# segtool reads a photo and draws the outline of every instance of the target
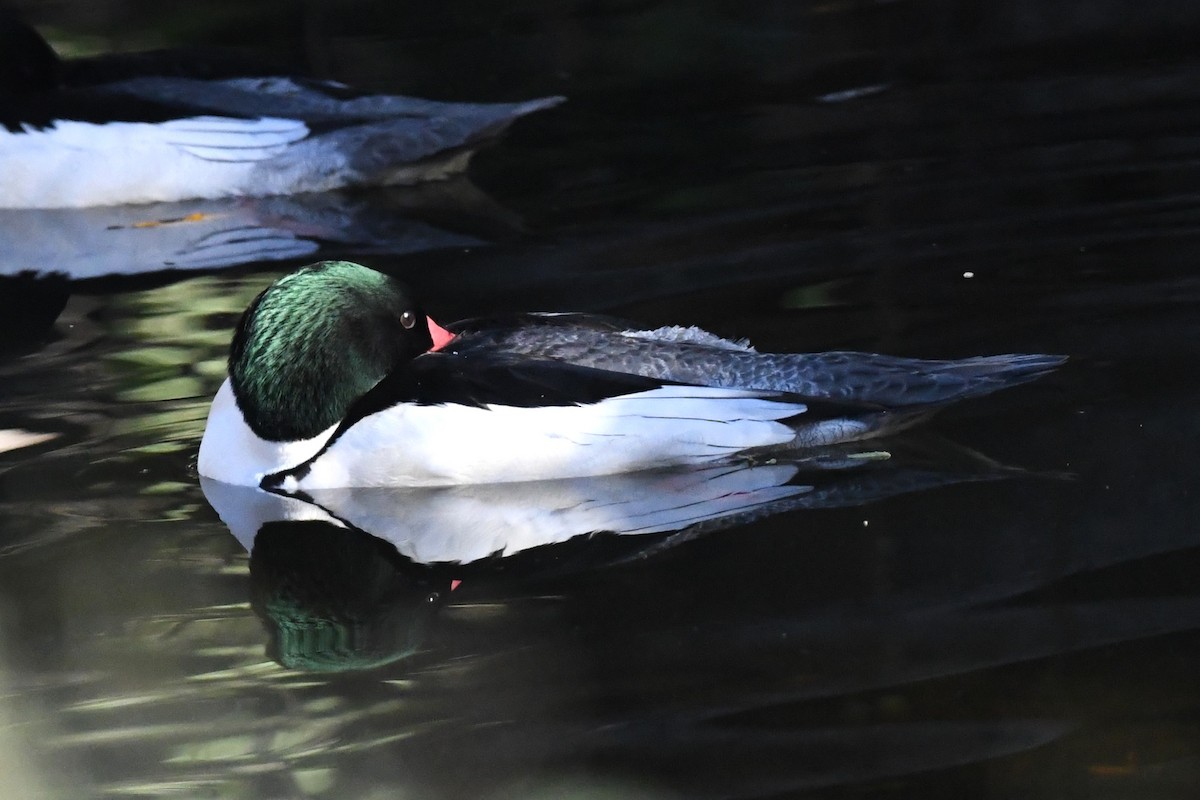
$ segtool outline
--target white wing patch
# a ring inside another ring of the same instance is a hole
[[[292,144],[308,136],[310,130],[302,121],[277,118],[243,119],[205,116],[168,121],[157,126],[162,132],[166,142],[204,160],[230,162],[251,162],[260,161],[280,155]]]
[[[398,405],[364,418],[340,436],[311,463],[309,471],[286,489],[334,488],[348,486],[422,486],[525,481],[622,473],[663,466],[712,462],[746,449],[786,444],[796,437],[791,426],[778,421],[805,412],[805,405],[777,399],[766,393],[748,390],[685,386],[671,386],[608,399],[595,404],[538,408]]]

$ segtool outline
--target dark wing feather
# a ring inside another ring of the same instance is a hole
[[[387,376],[352,406],[338,432],[366,417],[400,403],[412,403],[424,405],[453,404],[476,406],[497,405],[513,407],[563,406],[594,403],[612,397],[650,390],[667,385],[702,385],[656,378],[507,353],[477,353],[431,352],[417,358]],[[858,416],[883,411],[878,405],[851,400],[832,400],[770,389],[751,390],[762,396],[807,405],[805,418],[815,420]]]
[[[656,379],[548,360],[533,359],[513,354],[467,354],[432,352],[420,356],[387,376],[352,407],[346,418],[346,424],[399,403],[412,403],[424,405],[455,404],[480,407],[491,404],[518,407],[559,406],[592,403],[608,398],[662,387],[664,382]]]

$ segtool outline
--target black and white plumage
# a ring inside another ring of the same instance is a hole
[[[0,208],[60,208],[315,192],[350,186],[412,184],[461,172],[476,148],[499,135],[520,116],[557,105],[564,98],[550,97],[518,103],[444,103],[402,96],[365,94],[336,83],[242,72],[198,59],[147,55],[63,63],[33,28],[0,11],[0,198]]]
[[[530,315],[507,321],[467,321],[443,329],[431,321],[397,281],[349,262],[321,262],[289,275],[264,291],[243,316],[231,348],[230,376],[214,400],[199,457],[200,474],[225,482],[294,492],[349,486],[420,486],[523,481],[621,473],[666,466],[711,463],[772,449],[817,447],[867,438],[910,425],[948,403],[1032,380],[1062,364],[1059,356],[1016,355],[936,363],[863,354],[769,355],[696,329],[636,330],[609,319],[572,315]]]

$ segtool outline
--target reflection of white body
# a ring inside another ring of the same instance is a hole
[[[498,554],[506,555],[592,533],[643,534],[668,532],[758,509],[810,491],[810,487],[785,485],[798,471],[793,464],[748,465],[739,464],[565,480],[427,488],[330,489],[311,492],[312,504],[248,487],[236,487],[202,478],[204,494],[241,543],[250,550],[255,534],[264,522],[293,519],[319,519],[350,525],[392,543],[403,556],[420,563],[466,563]]]
[[[440,230],[423,222],[405,218],[386,205],[375,206],[335,193],[290,197],[251,198],[72,209],[0,209],[0,276],[24,273],[59,274],[78,281],[108,275],[130,275],[170,270],[213,269],[242,264],[307,257],[318,251],[321,242],[348,243],[394,254],[480,244],[475,237]],[[392,190],[411,200],[412,207],[421,208],[422,194],[416,190]],[[477,202],[478,191],[467,185],[468,200]],[[444,205],[449,196],[431,198]]]
[[[62,275],[77,280],[109,275],[126,275],[171,270],[201,269],[261,261],[303,257],[317,251],[318,244],[259,219],[252,204],[210,201],[182,204],[106,207],[86,209],[0,210],[0,238],[7,244],[0,256],[0,276],[27,272]]]

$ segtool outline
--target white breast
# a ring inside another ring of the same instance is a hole
[[[337,426],[332,426],[314,438],[290,442],[271,442],[258,437],[245,422],[242,414],[236,403],[230,380],[226,379],[213,400],[199,450],[197,467],[200,475],[229,484],[241,486],[258,486],[266,475],[303,463],[319,451]]]

